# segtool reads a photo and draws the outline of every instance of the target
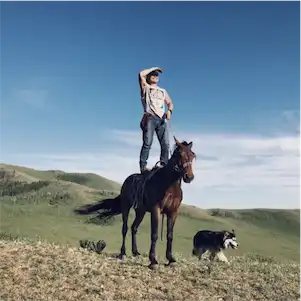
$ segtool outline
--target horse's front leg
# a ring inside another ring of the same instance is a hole
[[[121,259],[123,259],[124,256],[126,256],[126,247],[125,245],[126,241],[126,237],[128,229],[128,219],[129,215],[130,207],[126,208],[124,208],[122,212],[122,218],[123,222],[122,229],[122,244],[120,252],[121,253],[117,256]]]
[[[158,227],[160,212],[160,208],[156,205],[151,211],[151,245],[149,255],[150,264],[148,268],[153,269],[158,263],[156,259],[156,244],[158,237]]]
[[[173,233],[174,227],[178,212],[173,212],[168,214],[167,215],[167,242],[166,253],[166,257],[168,261],[168,265],[169,265],[176,262],[176,261],[172,255],[172,251]]]
[[[134,221],[131,227],[132,235],[132,252],[133,256],[137,256],[141,255],[138,251],[137,247],[136,236],[138,229],[138,228],[142,221],[145,215],[146,211],[143,209],[136,209],[135,214],[136,212],[136,216]]]

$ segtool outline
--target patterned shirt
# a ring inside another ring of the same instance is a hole
[[[146,84],[145,88],[145,92],[142,97],[142,101],[144,109],[144,111],[149,113],[151,114],[155,114],[161,118],[162,118],[165,112],[165,100],[166,90],[162,88],[150,86],[149,84]]]

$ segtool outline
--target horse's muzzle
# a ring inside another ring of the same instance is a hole
[[[193,181],[194,177],[194,175],[189,176],[186,172],[183,177],[183,180],[185,183],[189,183]]]

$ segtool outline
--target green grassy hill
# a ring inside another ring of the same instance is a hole
[[[15,171],[15,180],[26,181],[33,182],[31,181],[46,180],[51,180],[49,181],[57,180],[61,180],[75,183],[87,186],[87,187],[96,189],[101,190],[115,191],[119,191],[121,186],[120,184],[108,179],[92,173],[68,173],[58,170],[44,170],[46,171],[31,169],[33,168],[4,164],[0,164],[0,169],[8,171]]]
[[[24,167],[1,164],[0,171],[1,194],[0,198],[1,206],[1,232],[2,238],[27,237],[33,239],[38,239],[63,245],[78,246],[79,239],[104,239],[107,243],[106,252],[119,252],[121,241],[121,217],[116,217],[109,225],[98,225],[90,218],[94,216],[75,216],[72,210],[81,204],[90,203],[109,196],[114,196],[119,192],[120,184],[94,174],[68,173],[61,171],[40,171]],[[185,256],[191,256],[192,238],[199,229],[235,229],[240,247],[237,251],[229,250],[225,252],[227,256],[239,256],[251,253],[265,257],[274,256],[278,261],[287,260],[299,261],[300,247],[300,210],[271,210],[267,209],[239,210],[227,210],[219,209],[203,210],[196,207],[182,204],[180,214],[175,226],[174,243],[174,251]],[[139,229],[137,240],[140,252],[148,253],[150,242],[150,235],[149,231],[150,219],[148,213]],[[158,241],[158,255],[164,256],[166,243],[164,234],[164,241]],[[130,245],[131,238],[129,230],[127,242],[127,253],[131,254]],[[133,211],[130,216],[129,225],[133,222]],[[167,228],[164,224],[164,233]]]

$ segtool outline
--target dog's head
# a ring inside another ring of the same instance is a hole
[[[223,241],[223,245],[226,250],[230,245],[233,249],[237,249],[238,247],[237,239],[236,238],[235,232],[233,229],[232,232],[224,231]]]

